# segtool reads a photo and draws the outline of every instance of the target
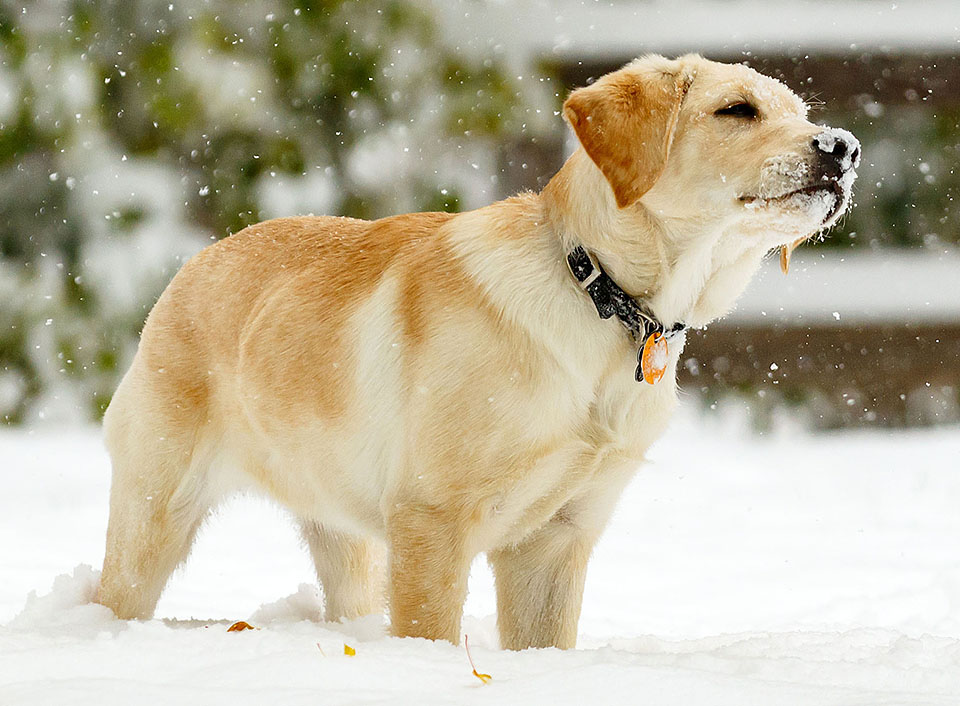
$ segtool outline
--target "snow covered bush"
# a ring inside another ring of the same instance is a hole
[[[485,56],[448,45],[426,11],[406,0],[373,3],[293,1],[235,3],[223,0],[89,2],[53,0],[24,6],[0,5],[0,418],[4,421],[95,418],[101,413],[135,349],[137,335],[150,306],[185,258],[212,240],[269,217],[311,212],[373,217],[416,209],[458,209],[498,198],[496,145],[536,129],[537,114],[511,81],[495,46]]]

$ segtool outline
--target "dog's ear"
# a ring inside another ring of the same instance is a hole
[[[681,104],[692,79],[684,73],[670,74],[657,71],[642,72],[628,68],[609,75],[591,85],[574,91],[563,104],[563,114],[573,128],[582,146],[610,183],[619,209],[631,205],[652,187],[664,170],[673,139]]]

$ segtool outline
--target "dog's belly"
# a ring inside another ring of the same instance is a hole
[[[261,489],[301,518],[318,522],[329,528],[354,534],[384,536],[384,523],[380,505],[384,484],[391,460],[386,453],[377,450],[385,444],[383,437],[362,437],[328,425],[309,424],[275,437],[268,442],[248,446],[239,462]]]
[[[261,428],[238,434],[240,453],[230,453],[266,493],[292,510],[295,514],[347,532],[383,536],[392,510],[401,504],[416,503],[440,507],[463,507],[477,552],[517,539],[549,519],[593,472],[596,449],[575,434],[543,433],[549,429],[544,420],[523,420],[521,409],[512,419],[496,415],[491,423],[485,423],[480,415],[455,422],[448,405],[424,405],[417,391],[401,404],[398,390],[385,383],[375,396],[363,397],[362,404],[340,419],[307,418],[294,425],[279,425],[268,419]],[[495,429],[490,435],[477,436],[474,425]],[[540,409],[560,406],[558,400],[543,400]],[[437,419],[450,419],[444,428],[438,426]],[[385,412],[403,407],[402,414]]]
[[[385,525],[382,501],[390,480],[400,475],[408,461],[404,442],[405,428],[398,386],[383,381],[374,395],[352,395],[351,401],[334,415],[318,406],[310,382],[303,383],[301,392],[272,391],[250,385],[242,399],[243,414],[235,423],[249,431],[242,435],[244,468],[264,490],[299,516],[348,533],[383,536]],[[386,363],[383,368],[385,375],[393,374]]]
[[[437,507],[459,506],[465,508],[463,528],[474,551],[481,552],[517,543],[557,516],[589,528],[603,526],[621,489],[641,464],[645,450],[662,431],[675,404],[674,387],[665,381],[658,388],[638,388],[631,379],[632,386],[612,395],[601,407],[615,416],[593,412],[593,416],[571,425],[567,434],[542,435],[518,418],[502,418],[495,438],[471,437],[469,428],[446,430],[445,434],[466,444],[439,448],[426,441],[436,430],[430,425],[435,413],[422,409],[376,421],[369,411],[337,421],[321,420],[272,431],[269,437],[247,434],[246,448],[238,457],[262,489],[297,515],[346,532],[383,537],[392,510],[401,504],[419,500]],[[371,402],[371,408],[390,409],[385,388]],[[556,409],[561,401],[544,398],[531,409]]]
[[[613,469],[632,464],[633,469],[641,460],[610,443],[599,447],[577,436],[553,445],[510,465],[508,447],[497,450],[503,464],[466,470],[458,465],[439,467],[429,452],[421,454],[376,433],[361,435],[339,428],[326,428],[310,425],[275,438],[267,445],[246,444],[223,450],[221,467],[240,467],[263,492],[299,516],[348,533],[384,538],[391,511],[412,498],[423,498],[427,504],[442,507],[457,505],[466,508],[460,528],[474,551],[481,552],[518,542],[545,524],[575,498],[606,482],[605,475]],[[410,487],[424,486],[411,494]]]

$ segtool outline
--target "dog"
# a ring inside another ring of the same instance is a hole
[[[98,600],[122,619],[149,619],[171,572],[185,559],[200,523],[226,494],[256,487],[297,516],[323,588],[326,621],[389,610],[392,634],[457,642],[471,559],[485,551],[495,575],[500,639],[503,648],[574,647],[588,558],[621,493],[677,406],[676,369],[687,329],[701,327],[728,312],[765,255],[826,231],[848,209],[861,147],[851,133],[810,123],[805,103],[782,84],[741,65],[727,65],[688,55],[675,59],[647,55],[568,95],[562,110],[580,145],[540,194],[525,193],[464,214],[416,213],[369,221],[337,217],[280,218],[255,225],[208,247],[185,264],[156,303],[145,324],[137,354],[105,413],[104,428],[113,470],[105,557]]]

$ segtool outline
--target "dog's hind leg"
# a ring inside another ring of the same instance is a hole
[[[122,619],[150,619],[171,572],[186,558],[199,526],[209,510],[210,500],[206,487],[206,460],[198,450],[197,428],[184,424],[183,408],[171,410],[161,406],[132,381],[126,379],[117,392],[105,419],[105,434],[113,468],[105,557],[98,600]]]
[[[312,521],[304,520],[301,524],[302,535],[310,551],[325,598],[325,620],[337,621],[343,618],[349,619],[368,614],[382,613],[384,606],[384,548],[374,541],[332,530]]]

